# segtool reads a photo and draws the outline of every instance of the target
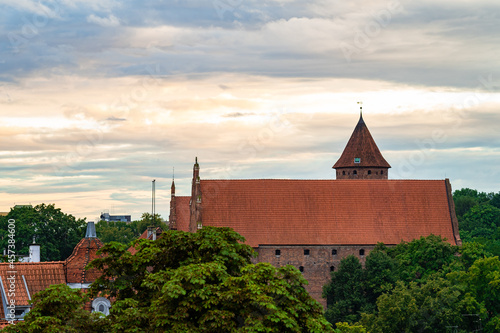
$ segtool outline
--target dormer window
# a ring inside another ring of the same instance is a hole
[[[361,160],[360,158],[354,158],[354,163],[359,164]]]

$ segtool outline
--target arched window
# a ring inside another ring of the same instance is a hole
[[[371,175],[372,172],[370,171],[372,170],[368,170],[368,175]]]
[[[354,170],[353,173],[353,175],[357,175],[357,170]]]
[[[384,172],[382,169],[381,174],[381,175],[385,173]]]
[[[103,297],[98,297],[92,301],[92,312],[100,312],[107,316],[109,314],[109,310],[111,306],[110,301],[107,299]]]
[[[345,175],[345,171],[342,171],[342,175]]]
[[[334,266],[330,266],[330,272],[332,272],[336,269],[335,268]]]
[[[300,272],[304,272],[304,267],[302,266],[300,266],[299,269]]]
[[[366,255],[365,254],[365,250],[364,249],[360,249],[359,251],[359,255],[362,256]]]

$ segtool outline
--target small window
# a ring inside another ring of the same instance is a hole
[[[305,249],[304,251],[304,255],[310,255],[310,250],[309,249]]]
[[[304,267],[302,266],[300,266],[299,269],[300,272],[304,272]]]
[[[334,266],[330,266],[330,272],[332,272],[336,269],[335,268]]]
[[[336,249],[332,249],[332,255],[337,255],[337,250]]]
[[[345,171],[342,171],[342,175],[345,175]]]
[[[380,173],[382,176],[384,173],[383,169]]]
[[[102,304],[100,304],[98,310],[99,312],[104,313],[105,311],[105,306]]]
[[[372,170],[368,170],[368,175],[371,175],[372,172],[370,171]]]
[[[359,251],[359,255],[362,256],[366,255],[365,254],[365,250],[364,249],[360,249]]]
[[[354,163],[360,163],[360,158],[354,158]]]
[[[355,169],[353,172],[353,175],[357,175],[357,171]]]
[[[275,250],[275,255],[278,256],[282,255],[281,254],[281,251],[278,249]]]

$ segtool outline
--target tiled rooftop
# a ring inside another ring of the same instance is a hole
[[[9,263],[0,263],[0,275],[5,292],[8,294],[10,282],[6,279],[12,276],[15,276],[15,298],[14,296],[16,306],[25,306],[29,305],[29,301],[28,292],[31,298],[33,298],[34,294],[49,287],[50,285],[57,284],[66,283],[66,278],[64,268],[64,262],[58,262],[21,263],[14,263],[14,269],[11,268]],[[3,299],[0,305],[0,318],[5,318],[2,303],[3,305]],[[7,302],[11,301],[7,296]]]
[[[83,238],[75,247],[70,257],[66,260],[67,278],[67,283],[90,283],[97,279],[100,275],[99,271],[94,269],[88,270],[84,270],[85,266],[93,260],[99,257],[96,252],[104,245],[100,239],[96,238]]]
[[[204,226],[230,227],[244,236],[248,244],[254,247],[261,245],[298,245],[302,244],[319,245],[335,244],[352,245],[375,244],[379,242],[394,244],[432,234],[440,235],[455,243],[447,196],[445,180],[287,180],[257,179],[255,180],[201,180],[202,202],[202,220]],[[178,230],[184,230],[189,221],[189,215],[177,216]],[[182,210],[189,206],[189,202],[184,200]]]

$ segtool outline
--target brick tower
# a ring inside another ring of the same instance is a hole
[[[336,179],[388,179],[388,169],[391,167],[382,155],[370,133],[363,119],[361,110],[359,120],[341,156],[333,167],[336,171]]]

